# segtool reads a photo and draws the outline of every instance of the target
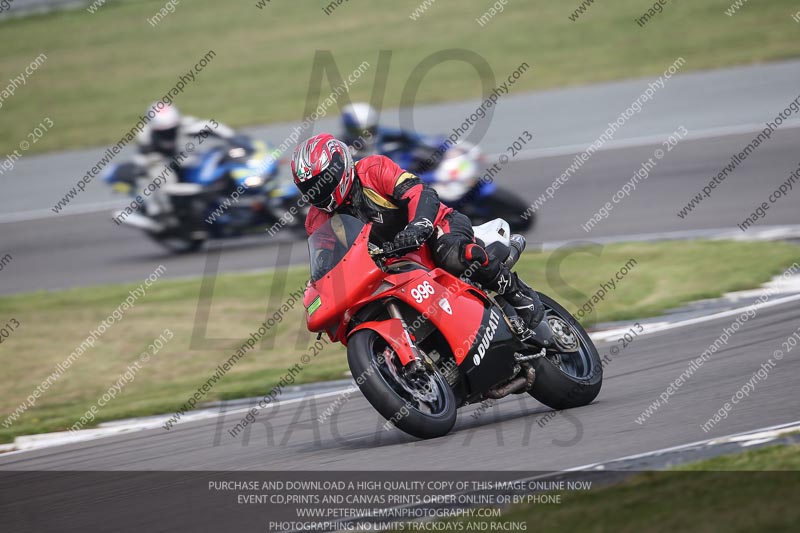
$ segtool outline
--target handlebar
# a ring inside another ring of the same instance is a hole
[[[411,251],[413,251],[419,248],[418,246],[395,247],[392,242],[384,242],[380,248],[370,250],[369,255],[374,258],[392,258],[401,256]]]

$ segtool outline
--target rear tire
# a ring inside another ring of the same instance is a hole
[[[381,362],[377,356],[384,354],[389,345],[377,332],[370,330],[362,330],[353,334],[348,341],[347,351],[349,367],[354,378],[361,381],[359,388],[369,402],[385,419],[393,422],[396,427],[413,436],[425,439],[440,437],[449,433],[456,421],[457,411],[455,398],[452,390],[443,377],[438,372],[426,374],[430,380],[431,389],[435,391],[436,399],[432,407],[415,399],[394,377],[399,369],[399,362],[394,351],[390,349],[391,357],[387,357],[385,362]],[[394,364],[394,371],[386,365]]]
[[[578,353],[560,355],[561,361],[559,365],[550,355],[536,359],[534,365],[536,376],[533,388],[530,393],[535,399],[551,408],[558,410],[579,407],[590,404],[598,395],[602,386],[603,374],[602,362],[596,348],[585,330],[569,312],[552,299],[543,294],[539,293],[547,315],[554,315],[563,319],[570,327],[573,333],[578,339],[580,346]]]

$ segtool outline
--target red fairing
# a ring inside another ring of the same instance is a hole
[[[307,310],[320,294],[319,292],[313,283],[309,281],[304,291],[304,295],[303,302],[304,306]],[[307,324],[309,331],[313,331],[316,332],[321,330],[313,329],[311,327],[311,321],[309,316],[307,312],[306,320],[307,318]]]
[[[306,309],[308,329],[316,332],[327,331],[331,339],[347,345],[348,326],[353,315],[366,304],[391,297],[406,303],[432,322],[448,342],[458,365],[464,360],[481,325],[486,302],[475,288],[441,269],[424,270],[420,269],[397,273],[385,273],[368,254],[369,224],[362,230],[345,256],[330,272],[307,287],[304,298]],[[373,329],[391,343],[404,364],[413,359],[412,340],[396,318],[382,322],[362,324],[358,329]],[[433,265],[427,245],[419,250],[393,261],[412,261],[431,269]]]
[[[350,334],[351,335],[358,331],[367,329],[375,331],[380,334],[382,338],[391,340],[392,347],[397,354],[402,364],[405,365],[415,359],[409,335],[403,327],[402,322],[398,319],[390,319],[381,322],[375,321],[366,322],[354,328]]]
[[[307,286],[303,300],[307,310],[307,327],[312,332],[330,331],[333,326],[338,329],[350,319],[348,312],[356,303],[372,293],[380,284],[385,274],[369,255],[368,248],[369,226],[365,226],[353,246],[339,264],[323,277]],[[312,311],[309,309],[320,296],[320,305]],[[343,341],[342,337],[331,339]]]
[[[449,343],[457,364],[461,364],[475,340],[476,335],[481,325],[485,307],[483,300],[477,296],[475,288],[439,268],[429,271],[420,270],[388,276],[386,280],[396,285],[395,289],[379,295],[384,298],[388,293],[401,300],[418,311],[424,317],[428,317]]]

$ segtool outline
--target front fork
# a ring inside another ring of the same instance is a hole
[[[424,371],[426,367],[430,366],[429,362],[422,354],[416,344],[416,340],[409,332],[407,324],[405,322],[400,309],[397,303],[391,300],[386,302],[386,308],[391,318],[398,320],[401,324],[409,346],[411,347],[412,356],[411,360],[404,365],[403,369],[406,374],[414,373],[421,370]]]

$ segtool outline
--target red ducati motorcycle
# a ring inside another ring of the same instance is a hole
[[[560,304],[540,293],[546,316],[533,332],[521,326],[514,310],[500,295],[491,295],[469,279],[471,271],[459,277],[435,267],[427,245],[415,250],[394,249],[390,243],[380,245],[370,242],[370,225],[348,215],[335,215],[309,237],[311,279],[304,295],[309,331],[327,333],[331,340],[346,345],[350,370],[365,397],[383,417],[405,432],[424,439],[446,435],[455,425],[457,408],[490,398],[499,399],[512,394],[528,393],[542,403],[557,410],[591,404],[602,386],[602,365],[595,346],[583,328]],[[512,268],[526,246],[523,236],[510,234],[507,222],[497,219],[475,228],[475,234],[489,253]]]

